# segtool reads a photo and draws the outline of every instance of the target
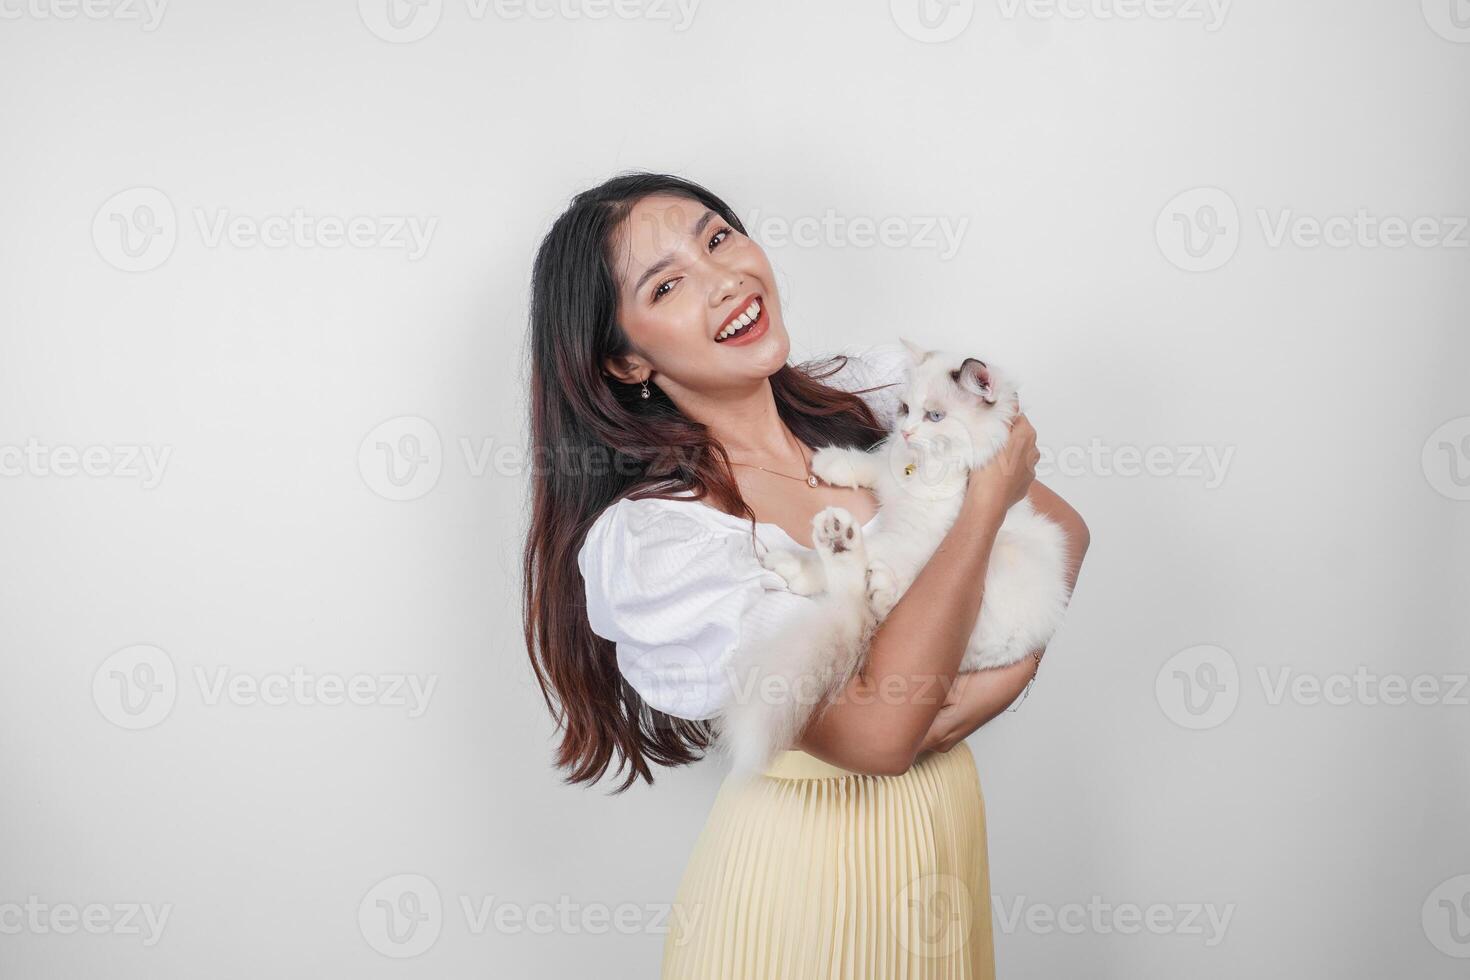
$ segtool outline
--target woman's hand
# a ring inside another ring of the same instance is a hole
[[[1035,469],[1040,457],[1036,444],[1036,431],[1024,414],[1020,412],[1017,402],[1017,413],[1012,422],[1007,440],[998,453],[982,467],[969,473],[966,496],[1000,506],[1005,511],[1026,496],[1035,478]]]
[[[973,674],[959,674],[946,692],[943,704],[926,734],[921,747],[921,752],[931,751],[943,753],[948,751],[971,733],[963,727],[964,719],[960,717],[965,691]]]

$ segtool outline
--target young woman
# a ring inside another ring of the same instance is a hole
[[[790,345],[771,266],[727,204],[697,184],[667,175],[636,173],[617,177],[579,195],[553,225],[535,259],[531,315],[533,514],[524,561],[526,642],[547,704],[563,733],[557,760],[571,782],[595,782],[615,763],[623,790],[655,768],[695,762],[712,743],[712,721],[742,692],[725,670],[737,645],[781,642],[781,628],[812,599],[792,593],[757,560],[757,547],[811,547],[811,517],[828,505],[844,507],[865,524],[877,513],[871,492],[826,485],[809,474],[812,452],[823,444],[872,447],[893,423],[902,364],[896,344],[880,344],[824,373],[787,365]],[[998,459],[970,475],[960,516],[937,552],[872,637],[865,669],[808,724],[798,743],[755,780],[726,780],[686,869],[663,956],[663,978],[992,977],[994,972],[983,798],[966,736],[1014,702],[1035,674],[1042,651],[1011,667],[961,675],[956,670],[977,617],[990,550],[1007,509],[1024,496],[1065,527],[1073,555],[1072,584],[1089,539],[1084,523],[1060,498],[1034,481],[1035,431],[1020,414]]]

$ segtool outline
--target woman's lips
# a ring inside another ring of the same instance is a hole
[[[736,333],[722,339],[716,337],[716,343],[727,345],[741,345],[753,342],[767,331],[769,324],[769,317],[766,303],[757,296],[751,301],[757,304],[759,311],[755,319],[750,322]],[[752,305],[748,303],[739,312],[743,313]],[[737,318],[732,318],[731,322],[735,322]]]

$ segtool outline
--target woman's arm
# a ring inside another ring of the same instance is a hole
[[[1033,656],[1027,656],[1017,663],[1006,667],[961,674],[949,690],[946,702],[936,716],[924,743],[924,750],[947,751],[1001,713],[1019,697],[1039,664]],[[1090,543],[1090,534],[1080,515],[1059,496],[1039,482],[1033,482],[1028,496],[1035,509],[1060,525],[1068,541],[1068,564],[1066,578],[1069,597],[1075,586],[1083,559]]]
[[[970,474],[959,516],[934,554],[873,635],[865,667],[808,726],[798,744],[802,750],[845,769],[876,774],[899,774],[911,767],[955,679],[981,606],[985,575],[995,537],[1009,507],[1024,497],[1033,481],[1036,460],[1035,432],[1024,415],[1017,415],[1005,446],[988,465]]]

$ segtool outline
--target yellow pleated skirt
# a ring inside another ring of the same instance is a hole
[[[927,753],[901,776],[873,776],[848,772],[800,751],[783,752],[762,776],[726,778],[683,875],[663,952],[662,980],[994,980],[994,957],[984,803],[973,755],[964,741],[946,753]]]

